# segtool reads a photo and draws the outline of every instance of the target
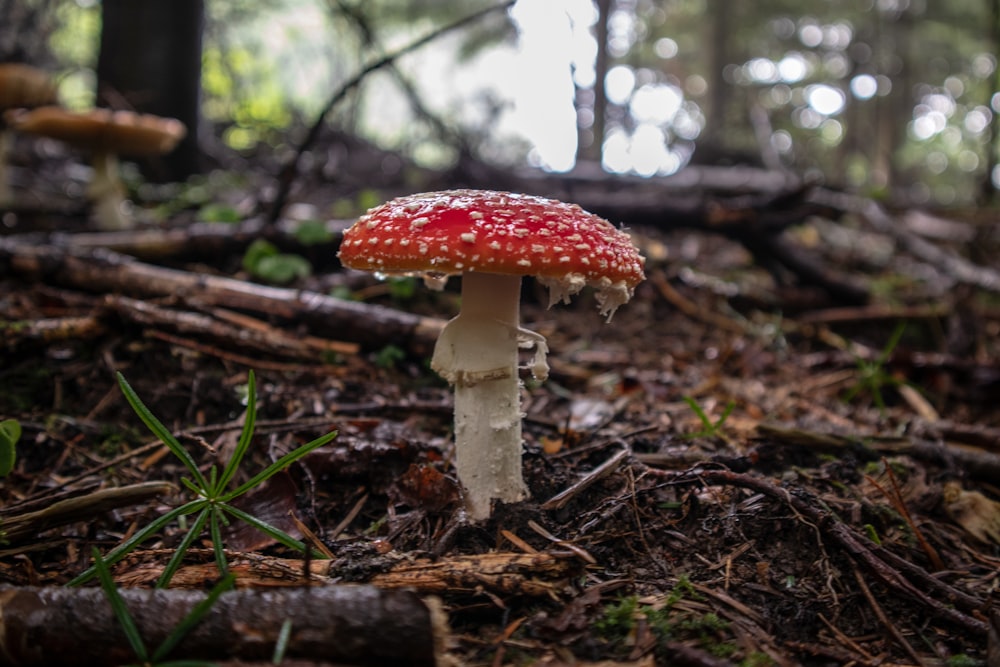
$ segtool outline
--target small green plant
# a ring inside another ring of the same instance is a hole
[[[333,241],[333,234],[322,221],[316,220],[303,220],[297,227],[294,232],[295,238],[301,243],[306,246],[318,245],[323,243],[327,243]]]
[[[406,355],[405,351],[396,345],[390,344],[378,350],[375,354],[374,363],[378,368],[387,369],[391,369],[395,367],[397,363],[405,359]]]
[[[201,207],[198,213],[198,218],[202,221],[206,222],[225,223],[230,224],[240,222],[242,217],[237,209],[232,206],[225,204],[213,203],[208,203]]]
[[[606,606],[602,617],[595,622],[595,628],[599,634],[611,639],[617,635],[624,637],[632,630],[635,625],[638,606],[638,598],[634,595],[622,597],[616,602]]]
[[[19,422],[14,419],[7,419],[0,422],[0,477],[6,477],[12,471],[16,461],[16,446],[21,436],[21,427]]]
[[[205,599],[194,606],[191,610],[151,654],[147,648],[139,632],[134,620],[112,578],[108,564],[95,547],[93,554],[98,578],[114,614],[139,662],[127,667],[184,667],[207,666],[215,663],[189,660],[162,662],[165,658],[208,612],[222,593],[232,588],[235,580],[231,574],[224,577],[214,586]]]
[[[770,667],[775,664],[773,659],[768,654],[761,652],[752,652],[738,664],[742,667]]]
[[[393,276],[388,278],[387,282],[390,296],[394,300],[403,302],[411,300],[415,295],[417,288],[417,279],[410,276]]]
[[[906,327],[906,322],[901,322],[895,328],[886,345],[877,357],[872,360],[856,357],[855,361],[857,368],[857,381],[843,396],[844,402],[850,402],[863,393],[870,395],[880,412],[884,414],[886,406],[882,391],[888,388],[901,385],[902,381],[894,377],[886,370],[886,364],[900,341]]]
[[[190,478],[182,478],[182,482],[196,497],[159,517],[104,556],[109,566],[119,561],[144,541],[174,520],[185,522],[187,531],[157,582],[156,587],[165,587],[178,569],[187,550],[208,525],[218,569],[224,577],[228,572],[221,531],[231,517],[244,522],[288,547],[305,552],[306,545],[277,528],[233,506],[230,502],[256,487],[310,452],[332,441],[338,435],[334,430],[286,454],[236,488],[227,491],[251,445],[256,418],[256,400],[255,377],[251,370],[247,385],[247,407],[242,432],[232,456],[221,472],[213,464],[207,476],[202,473],[193,457],[148,409],[122,375],[118,373],[118,382],[128,403],[153,434],[158,437],[183,464],[190,474]],[[91,579],[96,573],[95,565],[74,578],[68,585],[78,585]],[[316,557],[324,557],[317,552]]]
[[[950,656],[945,663],[948,667],[978,667],[983,664],[982,661],[963,653]]]
[[[253,277],[275,284],[287,284],[296,279],[308,277],[312,270],[310,263],[303,257],[293,254],[281,253],[275,245],[263,239],[256,239],[247,249],[242,261],[243,266]]]
[[[681,577],[669,594],[654,604],[641,603],[636,595],[625,596],[605,607],[602,616],[595,621],[594,627],[598,634],[617,647],[626,646],[631,635],[636,631],[640,620],[644,621],[649,631],[661,641],[673,640],[684,641],[695,639],[701,647],[718,656],[731,657],[737,649],[734,643],[721,640],[722,635],[729,629],[729,623],[712,612],[697,615],[686,608],[676,606],[683,600],[701,600],[700,596],[686,577]]]
[[[702,425],[702,429],[698,431],[686,434],[682,437],[689,439],[700,437],[713,438],[722,436],[721,430],[725,422],[733,411],[735,407],[735,402],[729,402],[718,419],[713,422],[697,402],[691,396],[684,396],[683,400],[695,413]]]

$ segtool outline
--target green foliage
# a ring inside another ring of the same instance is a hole
[[[625,637],[634,627],[636,620],[635,615],[639,607],[637,595],[624,596],[618,601],[605,607],[602,617],[595,622],[595,630],[604,637],[609,639]]]
[[[902,381],[892,376],[886,368],[887,363],[905,331],[906,323],[899,323],[895,329],[886,345],[878,356],[871,361],[857,356],[855,360],[857,367],[857,379],[855,383],[843,396],[844,402],[850,402],[863,393],[869,396],[884,415],[886,407],[883,391],[891,387],[899,386]]]
[[[330,206],[330,213],[333,217],[347,219],[356,217],[362,213],[382,203],[385,199],[384,195],[377,190],[368,188],[359,191],[353,199],[349,198],[337,198]]]
[[[982,661],[963,653],[964,654],[959,654],[948,657],[945,663],[948,667],[978,667],[982,665]]]
[[[626,596],[606,606],[601,617],[593,624],[597,633],[614,645],[624,647],[631,634],[636,630],[639,620],[643,619],[651,632],[661,641],[685,641],[696,640],[703,649],[721,657],[730,657],[736,650],[732,643],[719,640],[720,636],[729,628],[729,623],[713,612],[697,615],[686,609],[677,609],[677,603],[684,599],[698,599],[699,597],[687,579],[682,577],[663,601],[656,604],[642,604],[636,595]]]
[[[247,150],[253,148],[257,143],[275,140],[279,131],[285,129],[294,119],[289,100],[282,88],[282,77],[273,59],[259,57],[250,46],[229,45],[224,49],[209,43],[203,51],[202,85],[205,96],[203,110],[208,119],[231,124],[223,134],[223,141],[234,150]]]
[[[292,624],[291,619],[286,619],[282,624],[275,646],[272,657],[272,664],[279,665],[283,660],[291,636]]]
[[[739,663],[741,667],[770,667],[775,664],[773,659],[765,653],[761,652],[755,652],[751,653]]]
[[[311,266],[306,259],[298,255],[282,253],[271,243],[263,239],[257,239],[248,247],[242,262],[244,268],[255,278],[274,284],[287,284],[297,279],[308,277],[311,273]]]
[[[21,436],[21,427],[19,422],[14,419],[7,419],[0,422],[0,477],[6,477],[13,469],[16,459],[16,446]]]
[[[294,233],[295,238],[301,243],[306,246],[318,245],[332,241],[333,235],[322,221],[315,220],[305,220],[299,224]]]
[[[251,371],[247,387],[248,397],[243,429],[233,454],[221,472],[213,464],[207,476],[203,474],[194,458],[148,409],[122,375],[118,373],[118,381],[126,400],[151,432],[161,440],[189,472],[190,477],[181,480],[195,498],[169,511],[141,529],[106,555],[105,560],[109,565],[117,562],[172,521],[186,521],[193,516],[185,535],[157,582],[157,587],[165,587],[178,569],[187,550],[207,526],[211,536],[217,566],[223,577],[229,572],[222,539],[222,528],[233,518],[240,520],[286,546],[304,552],[307,546],[286,533],[230,504],[236,498],[255,488],[309,453],[333,440],[338,433],[330,432],[286,454],[236,488],[229,489],[251,444],[256,420],[256,401],[255,378]],[[78,585],[91,579],[96,573],[95,565],[75,578],[68,585]]]
[[[191,610],[152,653],[149,652],[128,609],[111,576],[108,564],[95,547],[93,554],[98,578],[115,616],[142,667],[171,667],[212,665],[213,663],[202,661],[162,661],[179,643],[205,616],[223,592],[232,589],[236,577],[230,574],[224,577],[215,585],[204,600],[194,606]]]
[[[388,278],[387,282],[391,298],[397,301],[407,301],[413,298],[417,290],[418,282],[416,278],[408,276],[401,277],[399,276],[393,276]]]
[[[377,352],[375,356],[374,362],[377,367],[385,369],[393,369],[397,363],[406,358],[406,352],[396,345],[391,344],[384,347]]]
[[[241,215],[235,208],[229,205],[216,203],[208,203],[201,207],[198,214],[198,220],[206,222],[236,223],[241,221]]]
[[[683,435],[684,438],[689,439],[700,437],[714,438],[722,436],[721,429],[727,419],[735,408],[735,402],[729,402],[718,419],[713,422],[697,402],[691,396],[684,396],[683,400],[695,413],[701,423],[703,428],[698,431]]]

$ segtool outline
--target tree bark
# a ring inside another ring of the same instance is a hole
[[[436,600],[424,600],[409,591],[385,591],[366,585],[336,585],[323,587],[232,591],[222,594],[210,610],[170,654],[170,659],[227,659],[266,660],[272,657],[283,623],[291,622],[291,631],[285,655],[292,658],[314,658],[357,665],[440,665],[448,627]],[[102,589],[96,588],[6,588],[0,588],[0,665],[98,665],[121,664],[136,659]],[[149,651],[156,649],[206,593],[198,591],[122,589],[121,594]]]
[[[581,142],[578,149],[581,157],[600,162],[603,155],[603,144],[605,139],[607,127],[607,112],[606,77],[610,66],[608,48],[608,23],[612,8],[613,0],[597,0],[598,17],[595,29],[595,37],[597,44],[597,52],[595,64],[595,79],[593,101],[593,113],[592,136],[590,143],[586,146]]]
[[[160,0],[102,0],[102,27],[97,72],[97,95],[99,103],[114,108],[127,108],[181,120],[187,127],[187,136],[174,151],[153,165],[147,164],[147,176],[159,180],[181,180],[199,171],[198,129],[200,113],[202,33],[204,20],[204,0],[184,0],[177,2],[164,2]]]

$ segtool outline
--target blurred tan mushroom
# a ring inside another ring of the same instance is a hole
[[[47,72],[26,64],[14,63],[0,63],[0,112],[20,108],[31,108],[56,103],[57,95],[55,83]],[[6,172],[7,158],[10,147],[10,136],[4,123],[0,120],[0,205],[9,203],[12,199]]]
[[[132,221],[125,211],[125,188],[119,173],[118,155],[137,157],[163,155],[173,150],[186,133],[185,125],[178,120],[127,111],[114,111],[106,109],[95,109],[85,112],[75,112],[52,106],[27,111],[6,112],[5,119],[9,126],[21,132],[59,140],[71,146],[91,152],[94,173],[88,189],[88,196],[93,202],[98,226],[103,229],[120,229],[132,227]]]

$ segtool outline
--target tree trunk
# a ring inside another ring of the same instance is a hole
[[[178,119],[185,123],[188,133],[176,150],[162,159],[144,165],[147,177],[156,180],[181,180],[199,171],[198,131],[201,82],[202,33],[204,18],[204,0],[183,0],[176,2],[157,0],[102,0],[102,26],[97,73],[97,95],[99,103],[117,109],[130,109]]]
[[[980,188],[979,203],[985,206],[995,204],[997,197],[997,188],[994,183],[994,172],[997,168],[1000,151],[1000,114],[993,113],[989,131],[989,139],[984,145],[985,159],[985,167]],[[1000,0],[989,0],[988,17],[989,24],[988,31],[990,48],[994,57],[1000,57]],[[993,75],[993,85],[989,90],[994,91],[1000,89],[1000,67],[995,67]],[[984,100],[987,106],[991,106],[991,100]]]
[[[578,149],[583,157],[599,162],[603,155],[603,144],[606,136],[607,114],[607,100],[605,82],[609,67],[608,40],[608,22],[612,7],[613,0],[597,0],[597,6],[599,14],[595,28],[595,36],[597,44],[597,52],[595,64],[595,78],[593,104],[592,140],[587,146],[581,141]]]

